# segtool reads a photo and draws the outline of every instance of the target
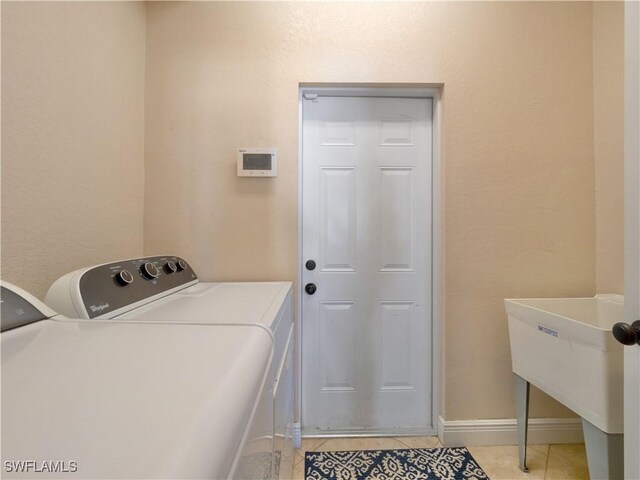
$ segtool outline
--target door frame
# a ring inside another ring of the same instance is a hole
[[[624,321],[630,323],[637,319],[640,312],[640,299],[638,295],[640,287],[640,276],[638,268],[640,264],[640,210],[638,206],[640,198],[640,140],[638,136],[640,129],[640,91],[637,80],[640,76],[640,6],[637,2],[625,1],[625,104],[624,137],[625,148],[624,187],[625,196],[624,281],[625,304]],[[638,408],[640,401],[640,346],[624,346],[624,428],[625,478],[640,478],[640,461],[637,454],[640,444],[640,412]]]
[[[444,306],[443,263],[444,259],[443,218],[443,184],[441,147],[442,143],[441,137],[443,84],[347,84],[299,83],[298,90],[299,119],[298,124],[298,241],[297,281],[295,314],[296,334],[295,352],[296,364],[296,397],[295,404],[294,445],[299,449],[302,433],[302,307],[302,279],[304,264],[302,254],[303,188],[303,95],[309,94],[356,97],[386,97],[432,99],[433,103],[432,134],[432,243],[431,247],[432,263],[431,281],[432,356],[431,362],[432,376],[431,397],[432,395],[431,428],[412,430],[409,434],[436,435],[438,419],[440,412],[442,386],[441,357],[443,341],[442,320],[444,316]],[[372,433],[354,436],[380,436]]]

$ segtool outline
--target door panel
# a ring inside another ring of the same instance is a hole
[[[321,219],[320,230],[321,239],[319,257],[322,271],[349,272],[355,271],[356,245],[356,188],[356,173],[354,168],[320,168],[320,215]]]
[[[408,390],[415,390],[414,377],[414,354],[415,322],[413,311],[415,306],[413,302],[380,302],[380,310],[379,315],[380,323],[379,328],[381,333],[380,346],[379,370],[381,374],[379,385],[379,391]]]
[[[303,103],[303,262],[314,259],[319,267],[303,271],[303,283],[316,283],[318,289],[314,295],[303,294],[302,334],[303,338],[303,423],[306,430],[348,430],[365,432],[372,429],[430,427],[431,423],[431,207],[432,100],[427,99],[355,97],[320,97]]]
[[[322,332],[320,338],[323,375],[320,387],[323,392],[335,391],[356,391],[357,375],[356,369],[357,361],[356,351],[352,348],[358,338],[356,314],[353,302],[321,302],[319,324]]]
[[[380,271],[384,272],[413,271],[414,242],[415,238],[414,225],[414,213],[413,208],[415,204],[413,178],[413,168],[394,168],[380,168],[380,202],[378,210],[379,214],[380,236]]]

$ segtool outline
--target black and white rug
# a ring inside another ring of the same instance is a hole
[[[319,452],[305,452],[305,480],[414,480],[423,479],[428,480],[489,479],[465,447],[459,448],[441,448],[419,449],[341,451]]]

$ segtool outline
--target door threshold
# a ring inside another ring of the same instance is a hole
[[[359,430],[353,429],[331,429],[333,430],[321,429],[305,428],[302,433],[302,438],[335,438],[356,437],[360,438],[373,437],[391,437],[414,436],[437,436],[436,428],[430,427],[410,428],[386,428]]]

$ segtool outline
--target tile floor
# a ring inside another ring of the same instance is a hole
[[[517,446],[483,446],[467,447],[472,455],[491,480],[539,479],[560,480],[589,479],[584,445],[529,445],[527,466],[531,470],[525,474],[519,470],[517,457],[518,453]],[[437,437],[382,437],[378,438],[304,438],[300,449],[296,450],[293,472],[293,480],[304,480],[304,451],[319,451],[377,449],[434,448],[442,446]]]

